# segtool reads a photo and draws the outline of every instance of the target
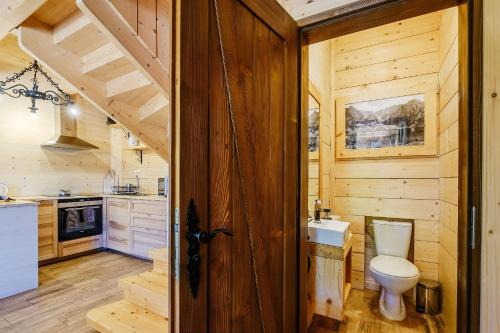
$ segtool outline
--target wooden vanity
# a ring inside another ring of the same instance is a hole
[[[309,242],[309,253],[311,260],[311,266],[308,277],[308,323],[310,325],[315,317],[331,319],[342,321],[344,317],[344,306],[350,293],[351,287],[352,243],[352,236],[351,234],[343,247],[337,247]]]

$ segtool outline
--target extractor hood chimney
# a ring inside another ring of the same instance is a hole
[[[40,145],[45,148],[57,148],[75,150],[85,150],[98,149],[100,148],[87,142],[77,137],[77,123],[76,116],[72,114],[68,106],[54,106],[55,122],[55,137],[44,144]]]

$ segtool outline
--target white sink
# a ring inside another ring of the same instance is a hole
[[[347,241],[349,237],[350,233],[350,223],[342,221],[334,220],[328,220],[322,219],[320,223],[312,221],[308,222],[308,229],[309,241],[312,242],[332,246],[339,247],[343,247]]]

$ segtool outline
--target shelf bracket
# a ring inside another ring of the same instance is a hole
[[[143,163],[143,151],[141,148],[140,150],[136,150],[137,160],[142,166]]]

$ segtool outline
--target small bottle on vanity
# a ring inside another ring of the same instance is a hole
[[[315,202],[314,217],[314,221],[317,222],[321,222],[321,201],[320,199],[316,199]]]

